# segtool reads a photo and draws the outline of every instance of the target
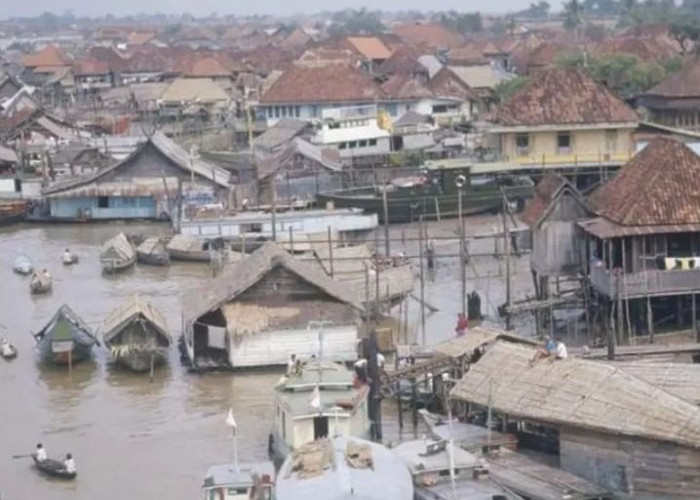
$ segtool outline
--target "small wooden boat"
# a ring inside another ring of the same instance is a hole
[[[68,472],[62,462],[49,458],[39,461],[33,453],[32,457],[36,468],[41,472],[49,476],[61,479],[72,480],[77,477],[77,472]]]
[[[136,253],[124,233],[119,233],[118,235],[104,243],[100,253],[100,261],[105,272],[110,273],[118,272],[126,269],[132,266],[136,260]]]
[[[30,282],[30,290],[32,294],[41,294],[50,292],[52,288],[52,279],[48,271],[44,270],[42,271],[37,271],[33,273]]]
[[[136,249],[137,259],[139,263],[161,266],[168,265],[170,258],[165,244],[159,237],[151,237],[144,240]]]
[[[109,347],[114,361],[135,371],[142,372],[152,370],[167,360],[168,350],[172,341],[165,317],[149,302],[135,295],[134,297],[111,312],[104,323],[102,331],[104,343]]]
[[[14,272],[23,275],[30,275],[33,271],[33,265],[31,260],[27,256],[23,255],[18,255],[15,259],[13,264],[13,268]]]
[[[70,265],[77,264],[79,261],[79,257],[75,254],[67,250],[62,256],[62,261],[63,265]]]
[[[0,356],[7,360],[13,359],[17,357],[18,352],[15,346],[11,344],[5,338],[0,341]]]
[[[92,330],[71,308],[64,304],[59,309],[45,326],[38,332],[33,335],[37,341],[37,348],[43,360],[53,362],[57,364],[66,364],[78,362],[86,358],[90,355],[92,347],[98,342]]]
[[[212,246],[209,241],[190,236],[182,235],[176,235],[170,241],[167,246],[167,250],[172,260],[203,262],[210,262]]]

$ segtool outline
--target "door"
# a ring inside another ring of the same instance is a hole
[[[314,439],[316,440],[322,438],[328,437],[329,430],[328,417],[314,417]]]

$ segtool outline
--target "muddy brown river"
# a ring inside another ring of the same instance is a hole
[[[95,348],[93,360],[75,366],[73,371],[38,364],[31,332],[40,329],[63,302],[68,304],[97,330],[110,310],[134,292],[149,298],[167,316],[174,338],[180,337],[181,314],[180,295],[184,290],[205,286],[211,278],[208,265],[178,263],[166,268],[141,266],[112,277],[102,276],[98,260],[99,245],[118,231],[156,233],[168,230],[163,225],[26,225],[0,230],[0,333],[19,348],[19,357],[10,363],[0,359],[0,499],[7,500],[80,498],[105,500],[144,499],[192,500],[201,498],[200,485],[207,466],[231,459],[231,436],[224,420],[229,407],[233,407],[239,430],[239,455],[242,460],[260,460],[266,458],[267,437],[271,427],[272,388],[282,374],[280,369],[229,374],[190,375],[180,364],[178,349],[171,349],[169,366],[157,370],[153,383],[147,377],[112,368],[105,347]],[[439,263],[436,281],[426,286],[426,298],[441,309],[427,319],[428,344],[450,336],[458,309],[460,285],[453,268]],[[12,459],[12,455],[30,453],[38,441],[43,443],[53,458],[72,451],[80,474],[75,482],[53,481],[36,473],[28,458]],[[18,252],[29,255],[37,268],[48,267],[54,278],[52,294],[31,297],[28,278],[14,274],[11,266]],[[500,300],[496,279],[470,281],[469,289],[478,288]],[[396,439],[396,414],[385,407],[385,440]],[[67,247],[80,256],[80,264],[68,267],[61,265],[61,253]],[[417,319],[418,305],[412,302],[411,318]]]

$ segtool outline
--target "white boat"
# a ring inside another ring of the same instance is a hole
[[[36,294],[48,293],[52,288],[52,279],[50,275],[46,269],[41,271],[37,271],[33,273],[30,281],[30,289],[31,293]]]
[[[79,257],[75,254],[67,249],[66,250],[62,256],[62,263],[65,265],[70,265],[77,264],[79,260]]]
[[[8,360],[15,358],[17,355],[17,350],[15,346],[11,344],[8,340],[3,338],[4,339],[0,339],[0,356],[5,359]]]
[[[13,270],[17,273],[23,275],[30,275],[33,271],[33,265],[31,260],[27,256],[23,255],[18,255],[15,259],[13,266]]]
[[[231,463],[212,466],[207,470],[203,484],[204,500],[269,500],[273,499],[274,479],[274,465],[270,462],[241,464],[237,467]]]
[[[276,483],[276,500],[351,500],[355,499],[372,500],[414,500],[414,491],[411,475],[402,460],[382,445],[365,440],[345,437],[336,437],[332,439],[326,438],[305,444],[293,452],[286,460],[279,471]]]
[[[275,388],[275,406],[273,428],[270,438],[270,451],[276,465],[281,463],[290,452],[311,441],[330,436],[368,438],[370,434],[370,422],[367,402],[369,387],[355,382],[354,373],[342,365],[334,363],[320,363],[315,361],[308,363],[296,373],[282,379]]]

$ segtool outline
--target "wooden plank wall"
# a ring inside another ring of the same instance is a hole
[[[613,492],[627,493],[636,499],[700,499],[700,450],[663,442],[613,435],[609,435],[581,429],[562,428],[560,432],[560,462],[562,469],[587,479]]]

